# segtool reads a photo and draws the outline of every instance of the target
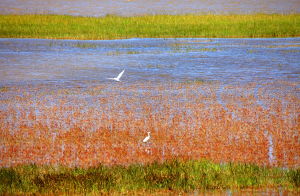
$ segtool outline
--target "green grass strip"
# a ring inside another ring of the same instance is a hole
[[[114,166],[110,167],[101,165],[97,167],[89,168],[73,168],[29,165],[10,168],[0,168],[0,194],[22,194],[26,193],[59,194],[105,193],[112,192],[118,193],[139,192],[152,192],[164,190],[179,192],[206,191],[217,190],[217,191],[249,189],[256,189],[260,190],[267,189],[283,189],[299,193],[300,179],[300,169],[288,169],[263,167],[249,164],[235,164],[231,163],[225,164],[216,164],[205,160],[199,161],[186,161],[175,160],[162,163],[154,163],[146,165]]]
[[[284,15],[278,14],[255,14],[251,15],[151,15],[131,17],[124,17],[111,15],[103,17],[81,17],[62,15],[0,15],[0,38],[37,38],[60,39],[74,39],[93,40],[110,39],[133,38],[178,38],[182,37],[187,38],[197,38],[201,37],[210,38],[236,38],[279,37],[295,37],[300,36],[300,14],[288,14]]]

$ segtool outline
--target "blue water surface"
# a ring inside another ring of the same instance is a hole
[[[300,38],[273,38],[251,39],[207,39],[203,38],[191,39],[173,39],[140,39],[106,40],[91,41],[69,40],[23,39],[0,39],[0,85],[28,84],[41,83],[66,84],[70,85],[90,81],[97,83],[107,83],[107,77],[114,77],[124,69],[126,70],[122,80],[127,83],[133,83],[139,81],[162,82],[176,82],[197,81],[220,82],[224,84],[256,83],[261,84],[278,80],[300,83]]]

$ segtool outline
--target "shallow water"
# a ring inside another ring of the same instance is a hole
[[[132,15],[157,14],[174,14],[197,13],[212,13],[217,14],[240,13],[248,14],[251,13],[283,13],[300,12],[300,2],[297,0],[287,0],[283,1],[277,0],[266,0],[262,1],[256,0],[245,0],[241,1],[229,0],[189,0],[185,1],[179,0],[157,0],[153,1],[141,0],[100,0],[102,1],[94,0],[59,0],[47,1],[33,0],[29,1],[17,0],[0,0],[0,13],[5,14],[43,13],[56,14],[82,15],[95,16],[102,16],[108,14],[113,14],[129,16]]]
[[[300,65],[300,38],[236,39],[208,39],[201,38],[197,39],[134,39],[89,41],[67,40],[21,39],[0,39],[0,86],[19,84],[51,84],[67,86],[82,85],[91,81],[96,84],[103,83],[112,83],[105,78],[116,76],[122,69],[126,69],[125,75],[120,79],[129,84],[140,80],[152,82],[188,82],[192,81],[217,82],[227,85],[249,83],[255,83],[259,85],[272,82],[276,80],[295,82],[299,88]]]

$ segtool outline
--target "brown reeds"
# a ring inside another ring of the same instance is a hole
[[[23,164],[78,166],[83,167],[95,166],[101,163],[108,165],[120,164],[127,165],[134,163],[146,163],[156,161],[162,161],[178,157],[185,159],[208,159],[219,163],[230,162],[241,162],[275,166],[292,167],[299,167],[300,160],[299,153],[300,146],[299,139],[300,122],[299,118],[300,110],[300,100],[295,90],[283,93],[279,90],[269,88],[275,85],[261,86],[255,93],[256,83],[242,86],[225,86],[220,92],[220,84],[191,83],[187,84],[146,84],[118,84],[113,86],[97,85],[88,89],[72,88],[62,88],[46,90],[44,86],[25,87],[8,87],[5,92],[1,92],[0,109],[0,166],[12,166]],[[152,139],[147,143],[141,142],[150,130]],[[281,84],[282,88],[295,88],[295,84]]]

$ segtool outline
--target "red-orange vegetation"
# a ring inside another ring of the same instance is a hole
[[[11,88],[14,92],[3,92],[3,98],[6,93],[9,99],[0,99],[0,166],[11,166],[31,163],[87,167],[96,165],[101,163],[109,165],[118,164],[127,165],[133,163],[144,163],[156,161],[162,161],[176,157],[187,159],[208,159],[218,162],[241,162],[289,167],[299,167],[300,163],[300,118],[300,100],[296,90],[280,93],[266,85],[254,92],[255,84],[236,86],[225,86],[221,92],[220,85],[210,84],[156,84],[147,83],[143,84],[122,85],[107,87],[101,85],[89,88],[88,90],[68,89],[47,90],[34,87],[36,94],[30,95],[29,91],[17,87]],[[149,130],[152,137],[148,143],[141,142]],[[290,83],[279,83],[291,87]]]

